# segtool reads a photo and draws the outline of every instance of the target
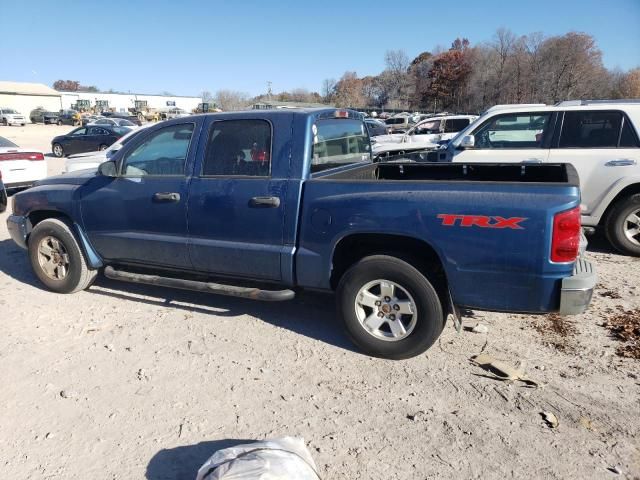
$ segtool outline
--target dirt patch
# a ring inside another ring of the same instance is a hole
[[[543,336],[546,342],[558,350],[565,352],[573,351],[574,347],[573,338],[577,332],[574,321],[568,318],[554,313],[545,316],[533,324],[534,329]]]
[[[599,293],[600,296],[612,299],[620,299],[622,298],[620,294],[612,290],[606,290],[604,291]]]
[[[618,346],[616,350],[617,356],[640,359],[640,309],[626,310],[622,307],[618,306],[618,312],[610,317],[605,317],[605,322],[603,326],[608,329],[613,338],[623,343],[623,345]]]

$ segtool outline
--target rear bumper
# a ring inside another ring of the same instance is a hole
[[[10,215],[7,219],[7,227],[10,235],[14,242],[23,249],[27,249],[28,224],[28,220],[26,217],[15,215]]]
[[[572,276],[563,279],[561,289],[559,314],[564,315],[573,315],[583,313],[587,308],[591,300],[592,296],[597,280],[597,274],[594,266],[586,260],[579,258],[576,262]]]

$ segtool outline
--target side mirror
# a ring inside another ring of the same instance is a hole
[[[459,146],[460,149],[473,148],[475,145],[475,140],[474,135],[465,135],[461,140]]]
[[[117,177],[117,170],[115,161],[107,161],[100,164],[98,168],[98,173],[103,176],[110,177]]]

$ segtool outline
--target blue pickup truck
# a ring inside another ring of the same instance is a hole
[[[343,109],[260,111],[198,115],[162,122],[143,131],[96,171],[84,171],[48,178],[13,197],[13,214],[7,220],[12,239],[27,250],[35,274],[51,290],[66,294],[90,287],[99,271],[114,279],[271,301],[292,299],[297,289],[336,291],[338,311],[352,340],[368,354],[394,359],[407,358],[424,352],[439,336],[449,313],[459,320],[460,308],[513,312],[577,314],[587,309],[596,280],[594,268],[579,256],[580,224],[580,192],[575,169],[565,164],[527,165],[372,163],[368,132],[359,114]]]

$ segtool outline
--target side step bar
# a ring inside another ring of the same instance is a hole
[[[115,269],[111,266],[107,266],[104,271],[105,277],[115,280],[152,285],[224,295],[263,301],[282,301],[294,299],[295,292],[289,289],[272,291],[249,287],[245,287],[226,285],[214,283],[181,279],[144,274],[134,273]]]

